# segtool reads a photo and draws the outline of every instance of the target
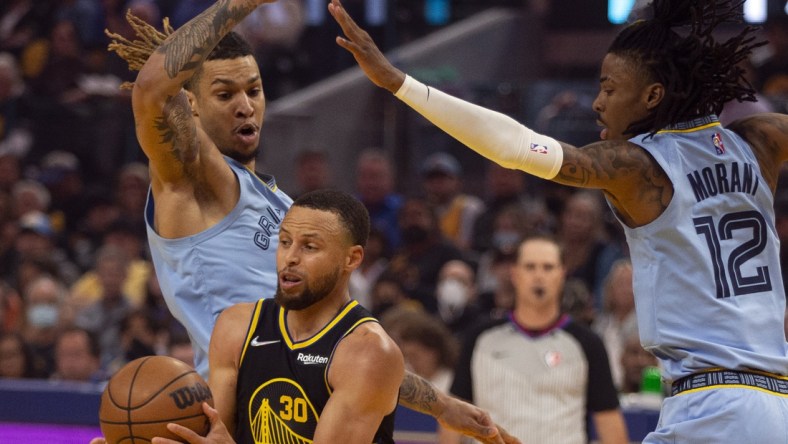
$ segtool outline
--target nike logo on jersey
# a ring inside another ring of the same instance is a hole
[[[251,346],[263,346],[278,343],[282,341],[280,340],[259,341],[258,340],[258,336],[254,337],[250,343]]]

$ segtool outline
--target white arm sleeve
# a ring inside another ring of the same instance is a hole
[[[404,83],[394,95],[448,134],[483,156],[507,168],[517,169],[545,179],[552,179],[557,175],[563,161],[563,151],[559,142],[552,138],[535,132],[505,115],[467,102],[425,85],[407,75]]]

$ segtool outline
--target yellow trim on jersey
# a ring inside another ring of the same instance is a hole
[[[691,128],[687,129],[664,129],[657,132],[658,134],[663,133],[686,133],[698,131],[709,128],[715,126],[721,126],[720,122],[716,121],[718,122],[713,122],[696,127]]]
[[[715,385],[711,385],[694,389],[685,390],[673,396],[679,396],[687,394],[713,389],[738,388],[750,389],[773,395],[788,398],[788,394],[784,394],[769,390],[744,384],[719,384]]]
[[[261,179],[253,169],[246,165],[243,165],[251,174],[253,177],[265,186],[270,190],[274,192],[278,191],[278,187],[276,184],[272,187],[267,183]]]
[[[337,316],[317,333],[313,336],[305,341],[294,343],[290,337],[286,327],[285,319],[285,310],[280,307],[279,314],[279,325],[281,334],[284,339],[287,346],[292,350],[306,347],[312,344],[321,338],[324,334],[330,330],[354,307],[358,305],[358,301],[352,299]]]
[[[263,303],[263,299],[260,299],[255,305],[246,338],[239,362],[239,368],[243,361],[249,344],[252,338],[252,334],[256,331],[259,319],[259,315],[262,308]]]
[[[372,317],[365,317],[361,318],[356,322],[344,333],[340,339],[340,341],[346,337],[356,329],[360,325],[364,323],[371,322],[379,322],[376,318]],[[338,341],[329,357],[329,362],[324,372],[324,382],[329,395],[333,394],[333,390],[328,381],[328,371],[333,358],[333,354],[339,342]]]

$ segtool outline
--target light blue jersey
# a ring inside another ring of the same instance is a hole
[[[756,158],[749,145],[733,132],[722,128],[715,115],[658,132],[653,138],[641,135],[630,140],[647,150],[664,170],[673,184],[674,194],[663,214],[647,225],[633,229],[624,227],[632,258],[636,307],[641,344],[661,360],[666,379],[672,381],[696,372],[717,367],[737,370],[754,369],[781,375],[788,375],[788,350],[783,328],[785,301],[779,258],[779,241],[775,228],[772,192],[763,178]]]
[[[196,369],[205,378],[208,373],[207,354],[212,330],[218,316],[223,310],[236,303],[257,301],[261,298],[273,296],[277,285],[276,252],[280,224],[286,212],[292,204],[292,199],[277,188],[273,178],[260,178],[235,160],[224,157],[240,183],[240,196],[235,208],[216,225],[196,235],[174,239],[161,238],[153,229],[154,212],[153,197],[150,193],[146,207],[146,221],[148,237],[153,262],[165,300],[174,317],[183,324],[189,333],[194,348]]]

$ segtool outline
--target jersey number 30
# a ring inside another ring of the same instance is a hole
[[[723,298],[768,291],[772,290],[771,280],[767,266],[758,266],[754,275],[744,276],[741,267],[749,260],[757,256],[765,249],[767,240],[767,226],[762,214],[756,211],[746,211],[727,214],[721,218],[717,226],[711,216],[699,217],[693,219],[695,227],[697,233],[705,238],[711,255],[716,285],[716,298]],[[742,243],[731,251],[726,262],[722,256],[721,241],[731,240],[736,230],[749,230],[752,234],[750,239]]]

